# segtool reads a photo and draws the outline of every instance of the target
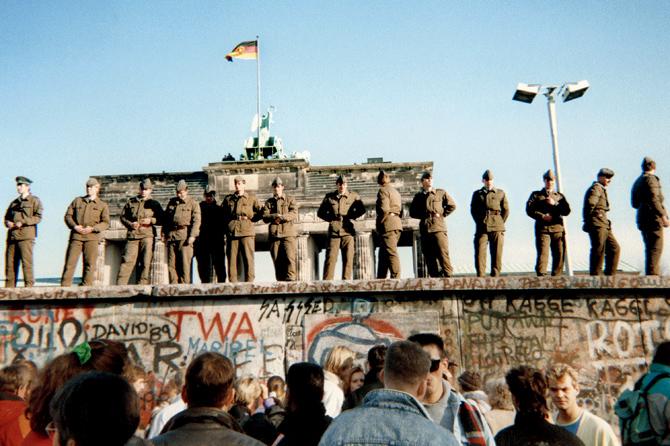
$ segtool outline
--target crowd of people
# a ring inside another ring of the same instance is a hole
[[[200,203],[190,196],[187,182],[181,179],[176,185],[176,196],[170,199],[165,209],[151,197],[153,185],[150,179],[141,180],[138,194],[127,201],[119,219],[127,230],[127,240],[116,284],[125,285],[136,268],[139,284],[149,284],[154,239],[159,225],[167,247],[169,283],[191,283],[192,260],[195,254],[201,283],[254,281],[255,222],[268,223],[268,238],[277,281],[297,281],[297,239],[298,205],[294,197],[285,192],[282,177],[276,177],[271,184],[273,194],[263,205],[252,192],[247,191],[244,176],[233,178],[234,190],[217,203],[215,190],[207,187]],[[82,285],[93,285],[99,243],[110,223],[109,206],[99,197],[100,183],[91,177],[86,183],[86,195],[74,199],[65,214],[65,222],[71,232],[61,282],[61,286],[70,286],[79,257],[83,255]],[[421,248],[429,277],[450,277],[452,273],[445,218],[455,211],[456,203],[445,190],[433,187],[432,173],[424,172],[420,178],[421,188],[409,204],[409,217],[419,220]],[[318,217],[329,224],[323,279],[333,280],[339,251],[342,259],[342,279],[351,280],[353,276],[355,221],[368,212],[359,194],[348,189],[348,178],[341,174],[336,181],[336,190],[326,194],[317,212]],[[572,212],[566,197],[555,189],[556,175],[549,169],[543,176],[544,187],[531,193],[526,205],[526,214],[534,220],[537,257],[535,271],[538,276],[547,275],[548,257],[552,257],[551,276],[563,273],[565,245],[564,218]],[[3,219],[8,230],[6,252],[6,287],[16,287],[20,264],[26,286],[34,286],[32,251],[38,226],[42,217],[42,203],[30,190],[31,179],[19,175],[16,180],[19,197],[10,203]],[[474,249],[477,276],[485,276],[487,246],[491,256],[491,276],[501,275],[505,224],[511,210],[505,192],[495,186],[492,170],[486,170],[482,176],[483,187],[473,192],[469,210],[475,224]],[[610,169],[601,168],[585,195],[582,209],[583,230],[588,233],[591,244],[588,272],[592,275],[611,275],[616,273],[621,250],[607,215],[610,209],[607,189],[615,173]],[[632,187],[631,204],[637,211],[637,221],[645,246],[645,274],[659,276],[664,231],[670,224],[654,160],[646,156],[642,162],[642,173]],[[388,173],[380,171],[377,180],[379,187],[375,208],[377,237],[379,246],[377,278],[400,278],[400,261],[397,247],[403,228],[403,202]],[[237,271],[240,263],[245,271]]]
[[[507,370],[504,378],[483,382],[478,370],[466,370],[455,377],[441,336],[430,333],[417,333],[404,340],[370,348],[364,366],[354,352],[342,344],[329,350],[322,365],[303,361],[289,366],[285,377],[273,376],[265,381],[253,376],[237,376],[234,362],[218,352],[205,352],[194,357],[184,372],[162,387],[170,394],[154,408],[149,423],[142,422],[138,392],[142,375],[131,361],[126,346],[120,342],[100,339],[86,342],[50,360],[39,370],[32,362],[20,359],[0,370],[0,446],[129,446],[252,445],[293,446],[363,445],[544,446],[619,446],[621,442],[612,425],[580,405],[580,378],[578,369],[566,364],[551,364],[542,370],[523,364]],[[670,341],[658,346],[648,373],[641,377],[635,389],[643,388],[642,400],[646,411],[647,431],[653,432],[650,444],[667,444],[670,440]],[[630,437],[631,423],[622,431],[626,445]]]

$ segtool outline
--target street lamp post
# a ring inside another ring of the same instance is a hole
[[[588,82],[584,80],[573,83],[566,83],[561,86],[553,85],[527,84],[519,83],[513,98],[514,100],[526,103],[531,103],[537,94],[544,90],[543,94],[547,99],[547,106],[549,118],[550,130],[554,167],[556,175],[556,187],[558,192],[562,192],[562,186],[558,144],[556,109],[556,95],[562,93],[564,103],[582,96],[590,86]],[[567,246],[567,225],[564,226],[565,248],[565,264],[568,276],[572,276],[573,272],[570,257],[570,252]]]

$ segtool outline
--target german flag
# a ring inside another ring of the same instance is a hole
[[[252,60],[257,59],[258,48],[257,41],[246,41],[239,44],[229,53],[224,57],[231,62],[235,59],[243,59]]]

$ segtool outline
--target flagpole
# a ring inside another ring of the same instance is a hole
[[[257,154],[256,159],[259,159],[261,153],[260,122],[261,124],[260,103],[260,45],[259,36],[256,36],[257,66],[257,115],[258,119],[257,136],[257,142],[258,140],[257,149]]]

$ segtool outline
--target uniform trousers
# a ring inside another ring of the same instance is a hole
[[[255,249],[255,236],[235,237],[227,236],[227,255],[229,279],[230,282],[239,282],[238,263],[238,256],[241,256],[242,261],[245,271],[244,282],[253,282],[255,275],[254,255]]]
[[[6,287],[12,288],[16,286],[19,264],[22,264],[24,283],[26,287],[34,286],[33,263],[33,250],[34,240],[8,240],[6,248],[5,267]]]
[[[187,240],[171,240],[167,242],[168,271],[170,284],[191,284],[191,277],[193,253],[193,248],[192,244],[187,244]]]
[[[564,232],[549,232],[542,233],[536,232],[535,236],[537,256],[535,270],[538,276],[545,276],[547,273],[547,269],[549,253],[551,250],[552,262],[552,267],[551,276],[558,276],[563,273],[564,263],[564,253],[565,241]]]
[[[338,250],[341,252],[342,258],[342,280],[351,280],[353,276],[353,265],[355,246],[354,237],[350,235],[344,235],[339,237],[330,237],[325,259],[323,279],[326,280],[333,280],[337,260]]]
[[[590,275],[603,275],[603,261],[605,265],[604,275],[612,275],[616,273],[620,255],[620,247],[610,228],[596,228],[589,231],[589,237],[591,242],[591,246],[589,266]]]
[[[296,237],[283,237],[281,238],[270,238],[270,252],[275,270],[275,276],[277,281],[295,281],[297,278],[296,267],[297,241]]]
[[[121,264],[117,278],[117,285],[127,285],[131,274],[137,263],[138,255],[140,259],[138,266],[139,274],[138,284],[144,285],[150,283],[150,275],[154,241],[153,237],[146,237],[141,239],[131,239],[127,240]]]
[[[645,247],[645,275],[661,275],[661,270],[660,265],[663,248],[664,239],[663,228],[652,230],[645,230],[641,231]]]
[[[86,286],[93,286],[98,252],[99,239],[83,241],[70,239],[66,253],[65,264],[61,280],[61,286],[71,286],[75,268],[80,255],[83,253],[83,264],[82,281],[81,285]]]
[[[380,240],[379,257],[377,275],[377,279],[383,279],[387,277],[387,274],[390,270],[390,278],[400,278],[400,259],[398,253],[397,246],[400,238],[401,232],[400,230],[393,230],[381,234]]]
[[[429,277],[450,277],[453,272],[450,260],[448,246],[448,237],[446,232],[434,232],[430,233],[421,233],[421,246],[425,261]]]
[[[477,276],[482,277],[485,275],[487,254],[486,253],[487,243],[489,248],[491,257],[491,270],[490,275],[493,277],[499,276],[502,268],[502,258],[504,238],[504,231],[491,231],[489,232],[476,233],[474,237],[475,264]]]

